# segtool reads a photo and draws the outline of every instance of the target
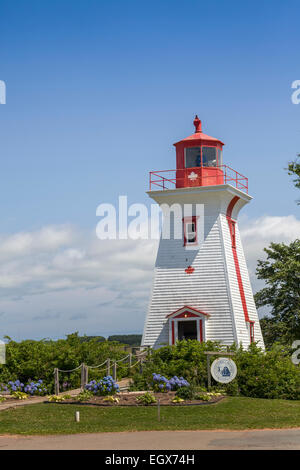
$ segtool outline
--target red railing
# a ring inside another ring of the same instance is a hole
[[[162,190],[186,187],[194,187],[224,184],[230,184],[238,189],[239,189],[248,193],[248,178],[234,170],[226,165],[223,165],[219,167],[200,167],[183,169],[155,171],[150,172],[150,190]]]

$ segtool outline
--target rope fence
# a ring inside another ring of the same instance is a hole
[[[55,394],[58,395],[60,391],[59,376],[59,372],[64,373],[71,373],[81,369],[81,376],[80,381],[82,391],[88,383],[88,373],[89,369],[93,370],[98,369],[98,372],[106,371],[106,375],[111,375],[111,368],[112,370],[112,376],[115,381],[117,381],[117,367],[124,365],[122,364],[118,365],[126,360],[128,361],[128,369],[131,370],[139,364],[140,366],[140,373],[142,373],[143,365],[144,360],[151,354],[151,350],[149,348],[148,350],[136,352],[137,361],[132,365],[132,358],[133,354],[131,353],[124,357],[118,360],[112,360],[109,358],[102,363],[98,365],[94,366],[89,366],[83,363],[77,367],[73,369],[69,370],[64,370],[57,368],[54,369],[54,386]],[[99,368],[104,365],[106,366],[100,370]]]

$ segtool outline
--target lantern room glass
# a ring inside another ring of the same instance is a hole
[[[186,148],[186,168],[200,167],[201,165],[201,148],[199,147],[192,147],[190,148]]]
[[[208,146],[203,146],[199,147],[191,147],[185,148],[185,168],[208,167],[218,167],[222,166],[222,150],[216,147]]]
[[[202,149],[202,165],[205,167],[216,167],[217,165],[217,149],[214,147],[209,147],[203,146]]]

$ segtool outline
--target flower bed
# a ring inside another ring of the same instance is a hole
[[[108,396],[99,396],[95,395],[85,400],[86,401],[77,400],[76,397],[62,401],[57,404],[72,404],[98,406],[135,406],[139,407],[144,406],[157,406],[158,399],[160,401],[160,405],[165,406],[174,406],[197,405],[211,404],[216,403],[224,398],[224,396],[213,396],[209,397],[209,400],[194,399],[190,400],[185,400],[178,402],[173,402],[176,395],[175,391],[169,392],[151,392],[155,399],[155,403],[144,404],[140,399],[141,396],[147,392],[124,392],[114,395],[115,400],[108,400]]]

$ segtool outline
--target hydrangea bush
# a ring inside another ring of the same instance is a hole
[[[33,395],[43,396],[47,394],[48,392],[48,390],[46,386],[44,386],[43,382],[41,379],[36,382],[32,381],[27,384],[26,385],[24,388],[24,392],[28,394]]]
[[[6,387],[4,388],[9,391],[10,391],[10,393],[19,391],[23,391],[24,385],[20,380],[15,380],[17,381],[9,381]]]
[[[111,376],[106,376],[98,382],[95,380],[90,381],[85,387],[86,389],[90,391],[95,395],[103,396],[106,395],[112,395],[119,392],[120,391],[119,386],[114,380]]]
[[[36,382],[30,381],[26,384],[22,383],[20,380],[10,381],[6,385],[2,384],[1,390],[8,391],[12,394],[16,392],[23,392],[32,396],[33,395],[43,396],[47,394],[48,392],[46,385],[45,387],[42,380],[41,379]]]
[[[154,391],[165,392],[177,390],[183,387],[190,387],[190,383],[182,377],[178,378],[177,376],[174,376],[170,379],[168,379],[164,376],[153,372],[152,376],[153,380],[152,383],[152,387]]]

